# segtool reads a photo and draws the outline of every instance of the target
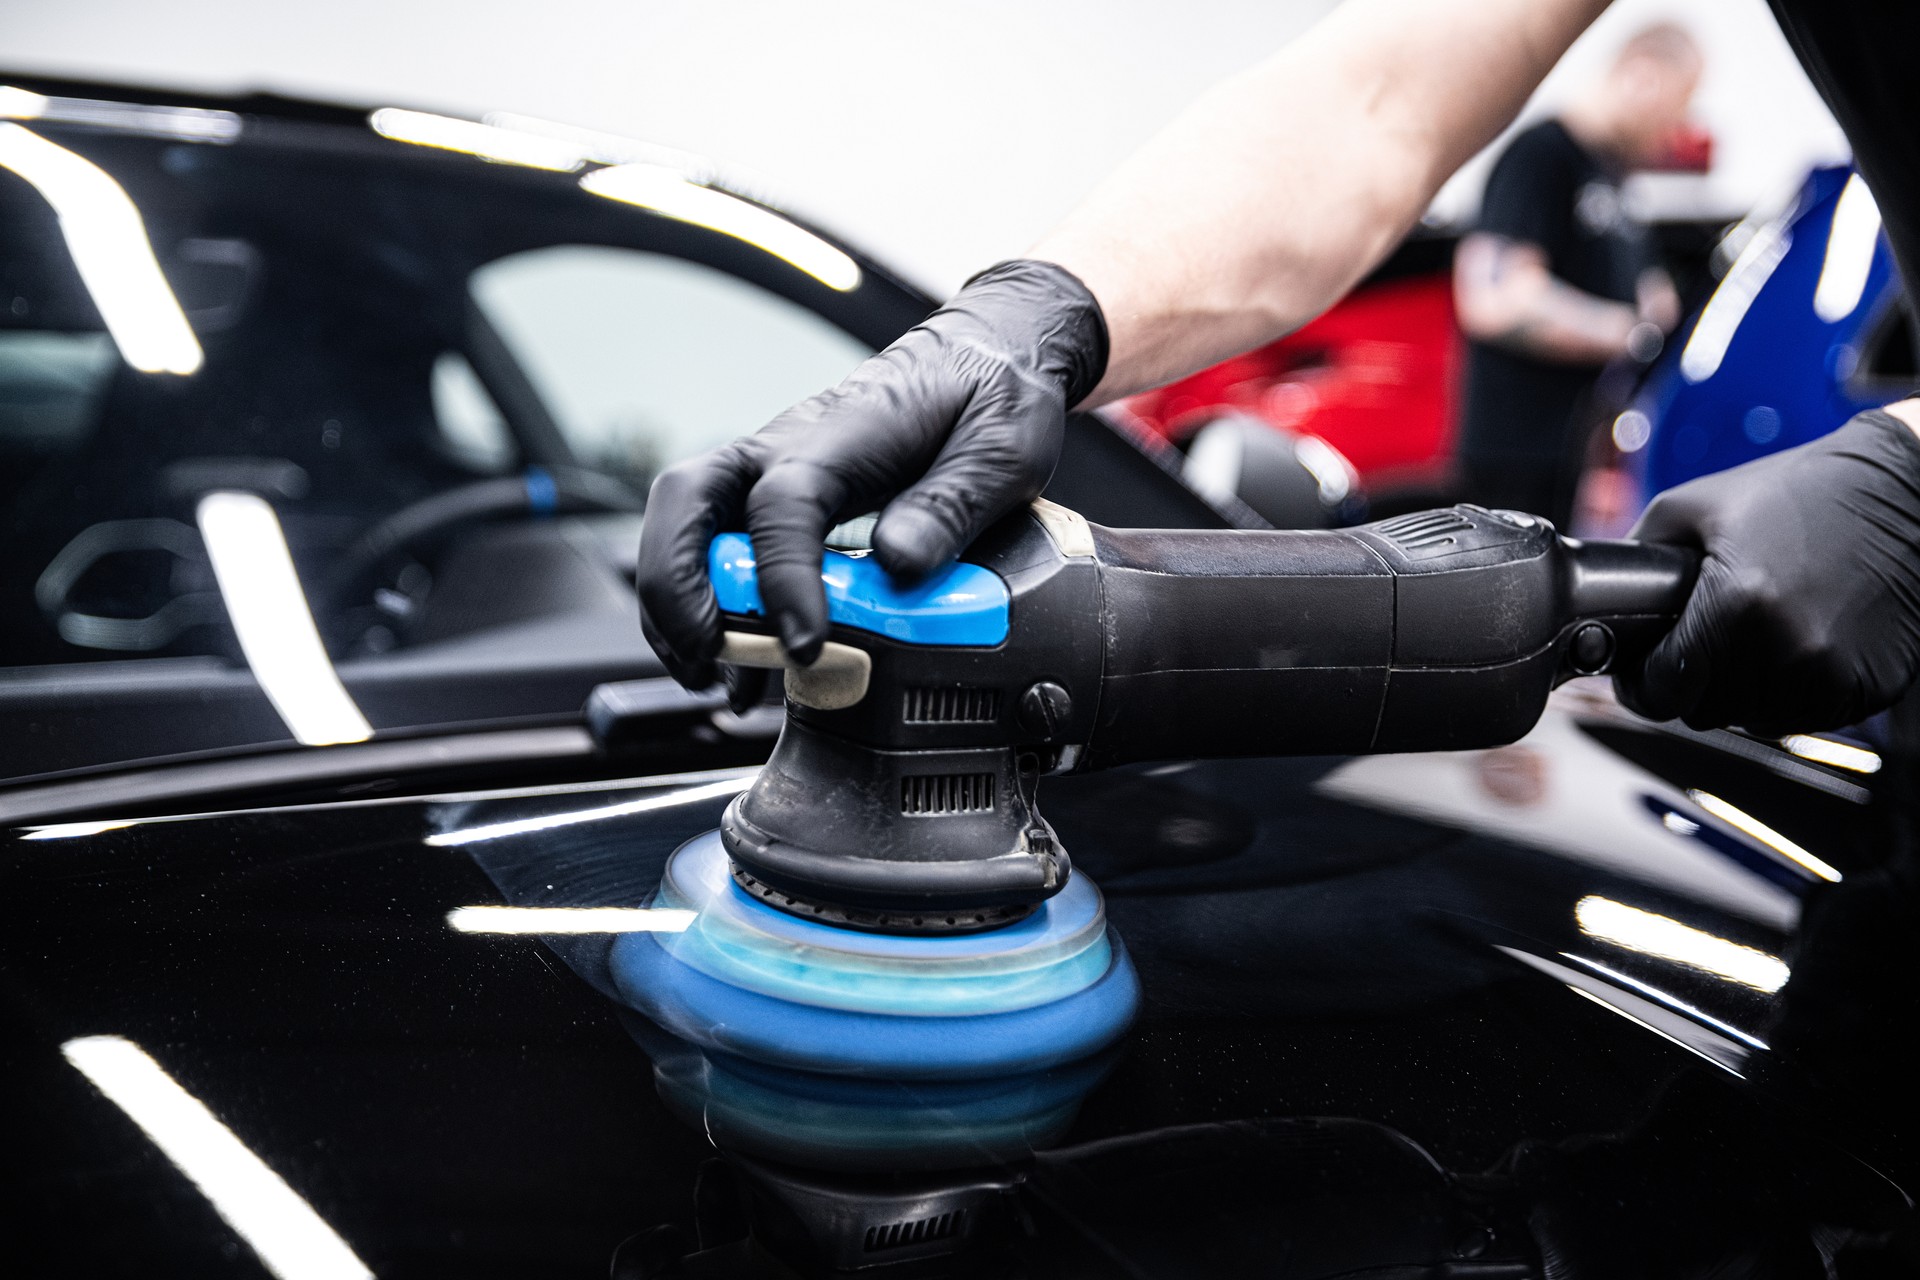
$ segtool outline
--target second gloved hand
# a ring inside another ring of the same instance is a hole
[[[695,689],[713,683],[721,640],[720,618],[708,575],[708,543],[717,529],[745,527],[753,540],[762,599],[788,656],[803,665],[814,661],[828,635],[827,607],[820,576],[824,534],[842,519],[884,507],[873,535],[874,552],[885,569],[904,577],[919,577],[956,557],[986,526],[1041,493],[1059,457],[1066,411],[1092,392],[1106,370],[1107,332],[1097,301],[1075,276],[1055,264],[1023,260],[999,264],[975,277],[950,302],[836,386],[788,410],[761,431],[669,468],[652,485],[640,550],[638,584],[647,639],[675,678]]]
[[[1653,719],[1682,718],[1696,729],[1737,725],[1767,736],[1851,725],[1892,704],[1920,674],[1920,437],[1901,419],[1879,410],[1862,413],[1830,436],[1687,484],[1658,496],[1633,532],[1635,539],[1696,546],[1705,553],[1696,590],[1675,630],[1655,648],[1641,670],[1621,673],[1615,684],[1625,705]]]

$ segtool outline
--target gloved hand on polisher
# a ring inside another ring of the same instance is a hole
[[[1652,719],[1682,718],[1696,729],[1736,724],[1765,736],[1838,727],[1859,721],[1893,703],[1920,673],[1920,437],[1898,417],[1879,409],[1860,414],[1838,431],[1806,445],[1687,483],[1657,498],[1632,533],[1639,540],[1693,545],[1705,552],[1696,590],[1678,625],[1636,672],[1622,672],[1615,684],[1625,704]]]
[[[638,584],[647,639],[673,676],[691,688],[713,684],[721,641],[720,618],[708,576],[708,544],[716,530],[744,523],[753,540],[763,600],[788,655],[802,665],[814,661],[828,635],[827,607],[820,576],[822,541],[835,522],[885,506],[873,535],[874,553],[891,573],[913,579],[949,562],[989,524],[1040,493],[1055,467],[1063,440],[1065,414],[1098,385],[1107,363],[1108,333],[1097,301],[1073,274],[1051,263],[1022,260],[999,264],[973,278],[951,301],[836,386],[791,408],[758,433],[664,470],[652,486],[639,560]]]

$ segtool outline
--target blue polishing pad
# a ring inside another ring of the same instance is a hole
[[[657,905],[691,909],[694,922],[681,934],[633,933],[618,938],[609,959],[614,982],[628,1002],[671,1032],[697,1045],[758,1062],[832,1074],[905,1079],[969,1079],[1040,1070],[1089,1056],[1120,1037],[1138,1005],[1138,981],[1123,948],[1106,927],[1098,891],[1081,875],[1020,924],[964,936],[904,937],[846,930],[789,916],[748,897],[732,880],[716,832],[684,844],[669,861]]]
[[[858,1012],[922,1016],[1002,1013],[1051,1003],[1095,985],[1112,965],[1101,894],[1086,877],[1077,876],[1025,920],[1003,928],[960,935],[910,937],[846,929],[781,912],[737,887],[719,833],[711,832],[684,844],[668,859],[655,906],[693,910],[694,923],[682,933],[658,935],[657,941],[679,962],[725,984],[796,1003]]]

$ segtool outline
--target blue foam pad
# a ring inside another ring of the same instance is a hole
[[[871,1013],[961,1015],[999,1013],[1049,1003],[1090,987],[1109,970],[1111,957],[1100,894],[1090,881],[1077,876],[1024,920],[1002,928],[961,935],[901,936],[851,930],[784,913],[740,889],[732,878],[728,859],[717,831],[687,841],[669,859],[654,905],[694,911],[694,923],[683,932],[657,938],[674,959],[726,984],[797,1003]]]
[[[610,964],[615,984],[627,1001],[671,1032],[698,1045],[756,1061],[816,1072],[895,1079],[970,1079],[1041,1070],[1088,1056],[1118,1039],[1131,1020],[1139,999],[1136,973],[1117,936],[1110,935],[1111,962],[1105,974],[1079,993],[1045,1004],[1002,1013],[953,1016],[868,1013],[801,1004],[728,985],[675,960],[649,932],[622,935],[612,949]]]
[[[1026,920],[1003,929],[946,937],[905,937],[845,930],[780,913],[742,892],[729,876],[716,832],[684,844],[670,859],[659,902],[696,912],[684,934],[632,933],[617,939],[608,958],[615,985],[628,1003],[674,1034],[699,1046],[757,1062],[831,1074],[906,1080],[973,1079],[1042,1070],[1094,1054],[1121,1036],[1139,1004],[1138,980],[1123,947],[1107,927],[1097,890],[1080,876]]]

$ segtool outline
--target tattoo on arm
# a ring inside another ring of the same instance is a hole
[[[1477,232],[1463,240],[1457,253],[1455,273],[1456,294],[1462,327],[1470,337],[1548,361],[1586,364],[1601,363],[1624,352],[1637,317],[1632,306],[1591,295],[1550,274],[1545,254],[1537,246]]]

